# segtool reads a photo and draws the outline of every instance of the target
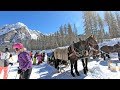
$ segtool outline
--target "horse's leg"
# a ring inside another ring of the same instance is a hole
[[[106,54],[104,52],[103,57],[105,61],[106,58]]]
[[[84,74],[86,74],[85,66],[84,59],[81,59],[83,67]]]
[[[110,58],[109,52],[107,55],[108,58]]]
[[[55,67],[59,72],[59,60],[57,58],[55,61]]]
[[[95,52],[93,50],[93,59],[96,59]]]
[[[85,67],[86,71],[88,71],[88,67],[87,66],[88,62],[88,58],[85,58]]]
[[[77,59],[74,64],[75,71],[78,76],[80,75],[77,69]]]
[[[93,59],[96,59],[96,56],[94,54]]]
[[[96,55],[97,57],[98,60],[100,56],[100,55]]]
[[[74,78],[75,76],[73,72],[73,64],[74,64],[73,60],[70,60],[71,66],[71,74]]]
[[[104,58],[105,54],[101,52],[101,58]]]

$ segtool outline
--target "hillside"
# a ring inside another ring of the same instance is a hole
[[[0,44],[3,45],[7,43],[8,41],[8,43],[19,42],[22,40],[27,40],[40,38],[43,34],[40,32],[36,30],[32,30],[30,29],[24,24],[20,22],[15,23],[17,24],[7,24],[1,27],[0,30]]]

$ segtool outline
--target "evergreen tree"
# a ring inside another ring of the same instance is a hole
[[[104,42],[103,41],[105,35],[104,28],[104,23],[102,19],[99,15],[98,13],[97,15],[98,27],[99,32],[98,33],[98,38],[100,42]]]

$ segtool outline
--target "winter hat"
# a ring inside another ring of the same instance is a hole
[[[13,47],[12,45],[13,49],[17,49],[15,48],[20,49],[24,48],[23,44],[21,43],[15,43],[14,45],[13,43]]]

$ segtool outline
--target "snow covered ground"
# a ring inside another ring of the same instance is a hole
[[[82,64],[80,60],[78,62],[78,70],[80,74],[80,76],[72,77],[70,73],[70,65],[63,69],[61,73],[57,73],[57,71],[54,67],[47,64],[47,62],[43,62],[42,64],[38,65],[33,65],[32,73],[31,74],[30,79],[120,79],[120,72],[119,70],[115,71],[112,71],[108,69],[108,60],[104,61],[104,60],[100,58],[98,62],[98,60],[92,60],[88,62],[88,66],[89,70],[88,74],[86,75],[83,74],[83,69]],[[18,56],[14,55],[14,61],[10,61],[14,63],[14,65],[13,66],[9,66],[8,79],[19,79],[19,74],[18,76],[17,71],[18,63],[16,63],[17,57]],[[3,71],[0,76],[0,79],[2,79]],[[116,58],[111,59],[113,60],[117,60],[118,59],[116,55]]]
[[[108,62],[109,60],[105,60],[105,61],[101,58],[98,59],[100,60],[89,60],[88,64],[88,68],[89,70],[87,75],[84,75],[83,72],[82,62],[79,59],[78,62],[78,70],[80,74],[80,76],[78,76],[72,77],[70,73],[70,65],[65,68],[64,67],[61,73],[57,73],[57,71],[54,67],[49,65],[48,63],[47,65],[47,55],[45,58],[45,62],[41,63],[43,64],[37,65],[33,65],[32,73],[31,74],[30,79],[120,79],[120,70],[119,70],[117,65],[115,63],[116,67],[116,71],[112,71],[108,69]],[[17,71],[18,63],[16,63],[17,61],[17,55],[14,55],[13,58],[13,60],[9,60],[15,64],[13,66],[9,66],[8,79],[17,79],[19,78],[19,74],[18,76]],[[114,60],[118,60],[118,56],[117,53],[112,53],[110,54],[111,58],[110,60]],[[109,41],[109,44],[114,43],[114,45],[117,41],[114,40],[116,39],[112,39],[110,43]],[[3,71],[0,75],[0,79],[2,79]],[[118,64],[120,68],[120,63],[118,63]],[[118,40],[117,38],[116,40]],[[120,39],[119,40],[120,42]]]

